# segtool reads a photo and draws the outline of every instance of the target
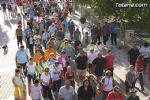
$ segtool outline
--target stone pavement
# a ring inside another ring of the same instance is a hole
[[[5,21],[4,19],[2,11],[0,9],[0,16],[1,14],[0,19],[0,46],[4,45],[2,44],[7,44],[8,46],[8,52],[5,56],[3,53],[3,51],[4,50],[0,49],[0,73],[1,79],[0,88],[1,86],[0,91],[0,100],[13,100],[13,90],[12,77],[14,76],[15,62],[15,56],[17,49],[17,43],[16,39],[14,39],[15,34],[15,30],[17,26],[16,24],[16,20],[12,20],[8,17]],[[10,99],[7,99],[8,98]]]

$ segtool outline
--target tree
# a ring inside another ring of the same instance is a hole
[[[142,1],[138,0],[74,0],[77,4],[86,5],[92,6],[91,7],[93,10],[94,8],[95,13],[99,15],[100,16],[105,16],[107,17],[111,15],[114,15],[116,18],[117,19],[124,23],[124,24],[126,27],[127,28],[131,27],[134,28],[139,28],[141,29],[150,31],[150,16],[149,18],[150,14],[150,7],[147,7],[150,5],[143,7],[119,7],[118,5],[123,3],[126,4],[139,4],[141,3],[150,4],[150,0],[140,0]]]

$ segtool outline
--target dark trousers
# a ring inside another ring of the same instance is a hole
[[[29,87],[31,83],[31,79],[32,79],[34,83],[35,77],[35,73],[33,76],[29,74],[27,75],[28,79]]]
[[[117,34],[111,33],[111,42],[113,46],[114,44],[114,42],[116,46],[117,44]]]
[[[52,100],[52,97],[51,88],[48,87],[50,86],[46,86],[42,85],[43,92],[43,96],[44,100],[46,98],[48,98],[48,100]]]
[[[127,81],[125,81],[126,93],[130,92],[129,91],[129,89],[135,88],[135,85],[136,81],[133,82],[131,87]]]
[[[100,42],[101,39],[99,38],[102,36],[98,35],[96,37],[98,42]]]
[[[144,73],[146,71],[149,59],[150,58],[144,58]]]
[[[139,79],[138,77],[140,83],[141,89],[142,90],[144,90],[144,84],[143,73],[140,73],[139,75]]]
[[[22,44],[22,36],[17,36],[17,44],[19,48],[19,44],[23,45]]]
[[[56,80],[58,81],[54,81],[53,84],[52,90],[55,92],[58,92],[61,86],[61,80]]]
[[[107,96],[110,91],[103,91],[102,94],[102,100],[106,100],[107,98]]]
[[[103,44],[106,45],[106,43],[109,39],[109,34],[105,34],[107,35],[103,35]]]
[[[45,39],[43,42],[43,45],[46,51],[46,46],[47,42]]]
[[[17,66],[17,68],[23,68],[23,73],[26,77],[27,76],[26,65],[27,62],[26,62],[22,64],[18,64],[20,63],[17,64],[21,66]]]
[[[34,54],[34,45],[33,44],[29,44],[29,46],[30,56],[33,56]]]

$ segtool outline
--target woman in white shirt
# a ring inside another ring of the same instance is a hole
[[[52,100],[51,86],[52,81],[51,76],[49,72],[49,68],[45,68],[45,70],[41,75],[41,81],[42,85],[43,95],[44,100],[46,99],[51,100]]]
[[[101,82],[103,90],[102,93],[102,100],[105,100],[106,99],[109,92],[113,90],[113,86],[115,82],[114,82],[111,71],[107,70],[105,73],[105,76],[102,78]]]
[[[58,64],[60,63],[56,60],[54,65],[52,65],[52,67],[50,68],[52,68],[51,72],[53,84],[53,87],[52,87],[54,94],[56,100],[58,100],[56,98],[58,97],[57,94],[61,86],[61,81],[63,74],[63,69],[61,64]]]
[[[31,80],[34,80],[36,75],[37,69],[36,68],[36,64],[37,63],[33,62],[33,58],[30,58],[28,63],[26,65],[27,70],[27,74],[29,85],[31,82]]]

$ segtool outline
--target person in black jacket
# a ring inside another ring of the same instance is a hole
[[[135,88],[134,88],[130,90],[130,95],[127,100],[140,100],[139,96],[136,95],[136,91],[137,92]]]
[[[103,58],[101,53],[98,53],[98,57],[93,60],[93,62],[92,62],[95,69],[95,75],[100,78],[103,74],[103,69],[104,71],[106,61],[104,57]]]
[[[87,79],[86,78],[83,82],[83,85],[82,86],[78,88],[78,100],[94,100],[94,93],[91,85],[90,84],[89,80]]]

